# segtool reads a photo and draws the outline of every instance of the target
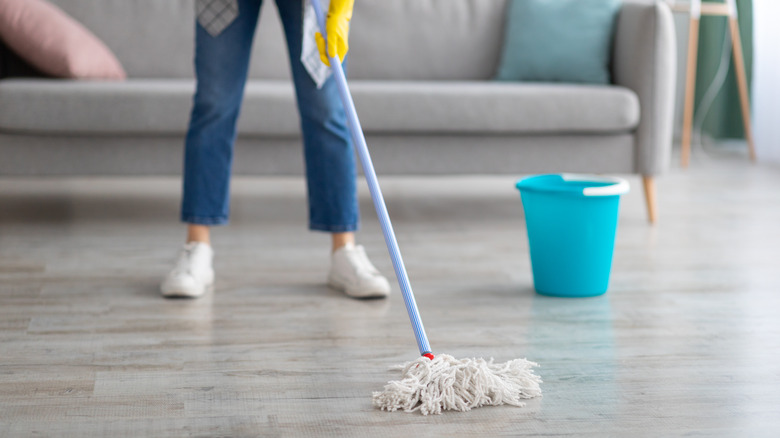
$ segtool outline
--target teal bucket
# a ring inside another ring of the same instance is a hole
[[[620,195],[629,192],[628,182],[620,178],[573,174],[550,174],[528,177],[517,182],[525,212],[534,285],[538,294],[565,297],[590,297],[604,294],[608,289],[618,217]]]

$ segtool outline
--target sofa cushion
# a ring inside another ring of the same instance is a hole
[[[639,101],[630,89],[613,86],[591,86],[559,84],[503,83],[482,81],[464,82],[441,81],[437,82],[359,81],[351,84],[357,109],[365,127],[374,132],[435,133],[486,133],[505,134],[550,133],[600,133],[633,130],[639,123]]]
[[[636,95],[627,88],[612,86],[478,82],[445,82],[355,81],[350,85],[363,129],[369,133],[413,134],[462,133],[490,134],[599,133],[627,132],[635,129],[639,120],[639,104]],[[0,82],[0,131],[103,134],[116,133],[181,135],[185,132],[195,83],[190,80],[129,80],[124,83],[9,79]],[[287,81],[249,81],[238,130],[245,135],[298,136],[299,125],[292,86]]]
[[[621,4],[621,0],[514,0],[510,4],[500,65],[496,79],[503,80],[552,81],[603,84],[610,83],[609,65],[615,19]]]
[[[0,37],[21,57],[44,73],[56,77],[83,79],[106,79],[123,80],[126,75],[120,63],[107,47],[87,29],[58,8],[44,0],[0,0]]]

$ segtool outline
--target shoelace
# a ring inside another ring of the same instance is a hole
[[[180,273],[191,273],[191,262],[192,252],[194,251],[194,247],[186,246],[181,250],[179,258],[173,272]]]

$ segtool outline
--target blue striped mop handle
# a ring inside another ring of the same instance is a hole
[[[340,61],[337,57],[330,56],[330,63],[347,116],[350,130],[368,185],[371,196],[380,222],[384,237],[395,271],[421,355],[427,356],[432,359],[432,352],[419,313],[387,210],[371,159],[362,129],[354,105]],[[323,38],[327,41],[325,22],[325,17],[319,0],[311,0]]]

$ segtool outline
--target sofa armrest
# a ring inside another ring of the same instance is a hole
[[[676,71],[676,53],[675,30],[672,14],[667,4],[660,0],[625,0],[617,18],[612,67],[613,79],[615,84],[627,87],[634,91],[639,97],[641,116],[639,125],[636,131],[636,171],[646,176],[656,175],[666,170],[670,162],[673,132]]]

